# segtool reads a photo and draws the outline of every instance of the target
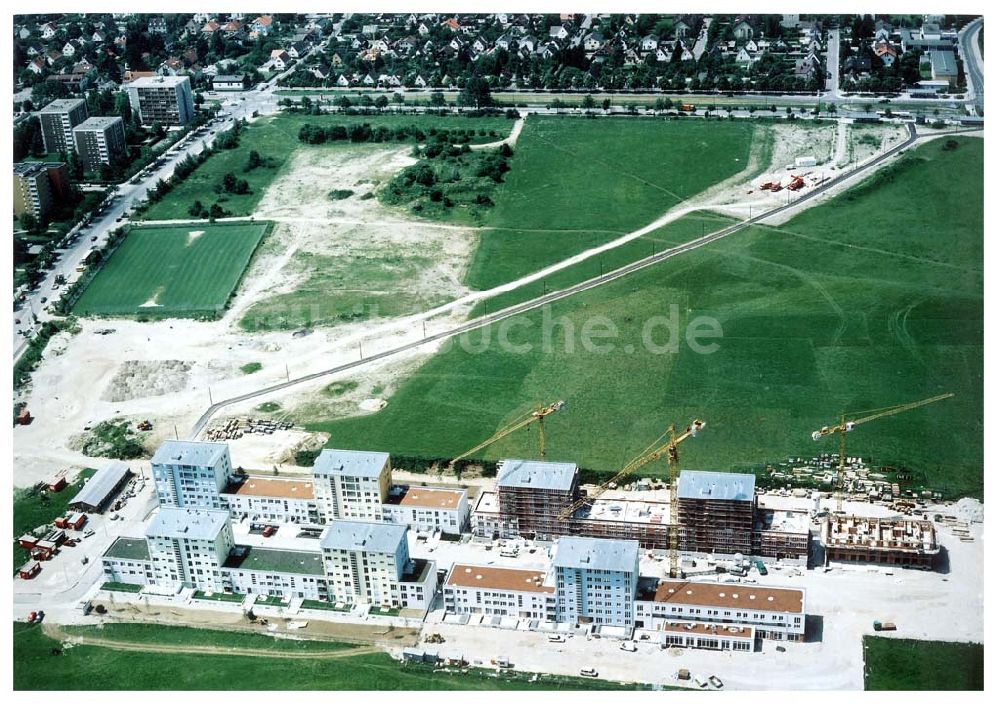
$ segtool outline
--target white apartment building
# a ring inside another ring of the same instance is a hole
[[[102,558],[102,563],[107,581],[141,586],[145,586],[153,583],[153,570],[146,538],[139,538],[119,537],[108,549]]]
[[[138,112],[142,124],[147,126],[156,123],[169,126],[186,125],[194,119],[194,106],[190,78],[186,76],[158,76],[142,77],[125,84],[132,110]]]
[[[223,586],[226,591],[242,594],[261,594],[289,599],[298,598],[322,601],[328,601],[326,574],[322,554],[317,546],[316,551],[306,551],[241,545],[235,547],[227,559],[223,571]]]
[[[233,519],[237,521],[247,518],[252,522],[259,522],[279,524],[290,523],[302,524],[319,523],[318,507],[314,498],[313,482],[309,480],[287,478],[252,476],[244,476],[233,478],[220,494],[224,504],[228,508]]]
[[[557,617],[554,579],[543,570],[521,569],[479,565],[456,564],[452,566],[444,583],[443,592],[445,612],[457,614],[478,614],[555,621]]]
[[[229,520],[228,512],[220,510],[194,509],[170,507],[161,507],[147,526],[146,534],[154,584],[164,588],[184,586],[208,592],[220,592],[224,590],[224,585],[222,568],[235,544]]]
[[[168,440],[159,447],[151,461],[153,478],[160,507],[221,509],[225,506],[220,494],[229,482],[232,471],[228,445],[219,443]]]
[[[406,538],[407,526],[399,524],[339,520],[331,522],[319,539],[327,575],[329,596],[331,601],[353,604],[365,603],[386,608],[398,608],[410,606],[427,610],[433,598],[437,582],[435,563],[424,561],[411,561]]]
[[[805,633],[805,590],[798,588],[781,588],[752,585],[736,585],[675,581],[664,581],[648,586],[645,581],[635,604],[636,626],[656,630],[674,630],[688,623],[695,622],[722,627],[724,636],[732,628],[747,627],[753,629],[755,636],[775,640],[803,641]]]
[[[421,487],[407,487],[393,486],[383,506],[385,521],[406,525],[419,532],[433,532],[439,529],[443,532],[455,535],[461,534],[468,526],[469,510],[468,495],[466,489],[452,489]]]
[[[553,563],[555,576],[558,620],[578,624],[605,624],[619,626],[634,626],[634,605],[639,575],[639,543],[633,540],[618,540],[570,536],[563,536],[556,542]]]
[[[391,481],[391,468],[388,454],[380,452],[324,449],[317,459],[313,468],[314,491],[319,513],[325,522],[337,520],[357,520],[379,522],[384,518],[383,503],[386,499]]]

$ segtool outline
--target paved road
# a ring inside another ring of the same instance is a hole
[[[976,106],[981,113],[984,105],[984,63],[982,54],[979,49],[978,36],[982,30],[984,21],[982,17],[970,23],[960,32],[959,40],[967,81],[967,87]]]
[[[839,70],[840,60],[839,56],[840,46],[840,29],[831,29],[828,34],[827,51],[827,64],[826,69],[829,77],[826,82],[826,92],[828,97],[835,99],[839,98]]]
[[[451,329],[429,335],[412,342],[360,358],[354,361],[263,388],[213,404],[198,419],[187,437],[195,440],[211,419],[225,407],[289,388],[302,383],[337,374],[445,339],[484,327],[607,283],[670,258],[691,251],[740,231],[817,197],[846,180],[872,169],[914,143],[917,138],[915,126],[908,124],[909,136],[898,145],[878,155],[868,162],[838,176],[814,188],[794,201],[763,212],[737,224],[652,255],[610,272],[562,290],[557,290],[542,296],[472,320]]]

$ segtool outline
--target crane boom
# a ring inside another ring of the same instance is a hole
[[[672,425],[658,438],[613,476],[598,487],[593,495],[582,498],[567,506],[559,513],[558,520],[567,520],[583,507],[592,504],[594,500],[611,487],[643,466],[666,456],[670,475],[670,510],[671,524],[669,532],[670,572],[672,576],[678,576],[678,564],[677,501],[676,490],[679,465],[678,444],[695,435],[705,427],[703,420],[695,419],[680,435],[676,434],[675,429]]]
[[[548,415],[564,408],[566,403],[561,400],[545,406],[541,406],[534,410],[525,417],[518,420],[497,432],[481,443],[452,459],[448,466],[453,466],[457,461],[466,458],[514,432],[527,426],[537,420],[539,424],[539,436],[540,454],[543,459],[545,454],[544,429],[544,418]]]
[[[918,401],[872,410],[842,414],[839,422],[832,426],[826,426],[812,433],[812,438],[815,442],[826,436],[836,434],[840,436],[837,486],[835,490],[836,506],[837,513],[842,511],[846,446],[846,433],[852,431],[856,426],[885,417],[891,416],[953,397],[955,393],[945,393]],[[851,420],[856,415],[863,415]]]

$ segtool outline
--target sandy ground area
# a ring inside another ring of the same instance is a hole
[[[413,162],[406,149],[352,149],[300,153],[293,168],[279,178],[263,197],[257,216],[277,219],[278,225],[250,267],[244,283],[222,320],[208,322],[178,319],[142,323],[132,320],[82,320],[80,334],[55,336],[22,399],[34,417],[34,423],[14,430],[15,485],[22,486],[46,479],[61,468],[100,465],[73,450],[75,440],[86,426],[116,416],[153,422],[155,429],[144,438],[144,446],[152,452],[165,438],[184,437],[209,403],[356,359],[361,352],[389,348],[422,335],[424,327],[412,318],[374,318],[298,333],[284,331],[249,334],[237,325],[249,307],[277,292],[292,290],[306,274],[297,269],[294,255],[316,253],[331,257],[359,251],[401,259],[433,257],[435,267],[395,287],[434,292],[435,297],[448,301],[468,291],[460,283],[476,240],[473,230],[422,222],[382,206],[376,198],[332,201],[326,195],[331,189],[351,188],[359,195],[371,190],[401,168]],[[280,403],[285,414],[307,404],[303,413],[320,417],[374,413],[402,379],[436,351],[435,344],[371,365],[350,375],[356,387],[347,395],[332,397],[322,393],[329,380],[306,383],[282,393]],[[234,449],[234,463],[257,470],[283,464],[305,441],[280,435],[247,440]],[[469,306],[444,307],[425,327],[428,333],[465,321]],[[262,397],[228,409],[226,414],[258,414],[256,407],[270,398]],[[251,362],[263,368],[247,376],[238,369]]]

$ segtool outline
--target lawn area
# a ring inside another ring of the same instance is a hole
[[[291,291],[273,295],[252,304],[240,319],[240,326],[247,331],[264,331],[333,325],[374,316],[385,317],[404,316],[442,304],[448,299],[444,293],[439,294],[428,288],[415,292],[414,283],[419,282],[422,273],[434,267],[433,257],[386,254],[336,256],[300,251],[294,254],[288,267],[290,273],[302,273],[304,279]]]
[[[984,653],[982,644],[930,641],[864,636],[865,689],[872,691],[980,691],[984,689]]]
[[[589,679],[546,677],[530,683],[526,676],[497,677],[484,671],[474,671],[468,674],[436,672],[421,666],[405,667],[385,653],[377,653],[334,659],[294,658],[290,659],[231,656],[221,652],[207,661],[205,655],[148,653],[116,650],[96,646],[80,645],[63,650],[60,655],[51,655],[51,650],[61,645],[42,633],[41,626],[14,623],[14,690],[446,690],[469,690],[638,689],[642,687]],[[271,642],[257,647],[290,647],[297,650],[312,650],[307,642],[256,637]],[[158,642],[201,643],[207,636],[195,639],[177,638],[171,633],[161,634],[166,627],[151,627]],[[240,642],[255,637],[229,633]],[[136,637],[114,636],[120,640],[143,640]],[[226,633],[204,630],[205,635]],[[197,631],[184,628],[176,631]]]
[[[88,286],[73,308],[76,315],[218,316],[235,290],[254,252],[269,228],[265,223],[201,224],[182,226],[133,228],[120,246]]]
[[[237,631],[221,629],[210,629],[139,623],[108,623],[96,626],[86,625],[72,626],[65,629],[70,635],[101,638],[116,641],[170,645],[216,646],[222,648],[278,649],[292,651],[324,651],[355,647],[353,643],[323,641],[284,639],[254,631]]]
[[[84,482],[96,473],[96,469],[86,468],[81,471],[74,483],[68,485],[60,492],[37,491],[33,488],[14,488],[13,522],[14,542],[13,561],[15,571],[30,558],[29,552],[18,545],[16,538],[43,525],[50,525],[58,517],[65,515],[69,501],[80,491]]]
[[[492,196],[497,205],[488,213],[485,226],[496,229],[483,233],[467,277],[467,284],[480,290],[512,280],[645,225],[683,201],[745,168],[754,134],[765,140],[769,132],[746,121],[592,119],[532,115],[525,124],[503,185]]]
[[[756,227],[524,316],[508,333],[511,346],[497,346],[498,326],[483,346],[483,331],[451,342],[400,386],[383,411],[365,417],[315,422],[310,427],[329,432],[338,447],[383,450],[399,455],[440,457],[456,454],[486,438],[536,404],[564,398],[569,405],[546,424],[547,458],[575,460],[582,468],[616,470],[674,423],[681,426],[696,416],[707,421],[708,429],[684,449],[684,464],[697,469],[741,470],[767,462],[837,450],[835,437],[814,444],[809,433],[846,412],[869,410],[952,391],[955,398],[856,429],[848,440],[848,454],[874,456],[879,463],[905,464],[921,479],[950,494],[982,494],[983,454],[983,151],[981,139],[955,138],[953,150],[942,139],[919,148],[902,164],[847,193],[807,211],[780,228]],[[700,315],[717,321],[723,332],[714,353],[699,354],[685,343],[685,329]],[[531,430],[506,438],[480,453],[487,459],[536,455],[537,435]],[[605,331],[610,322],[618,335],[586,349],[580,335],[586,325]],[[655,344],[664,344],[671,329],[679,333],[677,350],[660,351],[643,343],[645,326]],[[648,473],[664,473],[665,467],[648,467]]]
[[[407,115],[355,115],[335,114],[318,116],[294,113],[282,113],[276,116],[260,119],[248,126],[241,136],[238,147],[220,151],[211,157],[184,181],[146,211],[144,217],[151,220],[189,218],[188,210],[196,200],[208,205],[215,197],[215,188],[229,172],[248,182],[250,194],[228,194],[220,205],[233,216],[251,215],[265,190],[288,163],[295,150],[310,148],[298,139],[299,128],[308,123],[319,126],[347,125],[367,123],[388,128],[413,125],[423,129],[438,128],[494,130],[498,135],[508,135],[513,122],[503,117],[470,118],[463,115],[447,116]],[[249,172],[246,167],[251,150],[256,150],[267,164]],[[476,137],[472,142],[488,142],[499,138],[487,136]]]
[[[482,310],[478,309],[473,313],[493,312],[553,291],[563,289],[609,272],[676,245],[690,241],[705,234],[725,228],[733,223],[733,219],[709,212],[693,212],[659,229],[616,248],[591,257],[579,263],[563,269],[543,279],[495,296],[486,301]]]

